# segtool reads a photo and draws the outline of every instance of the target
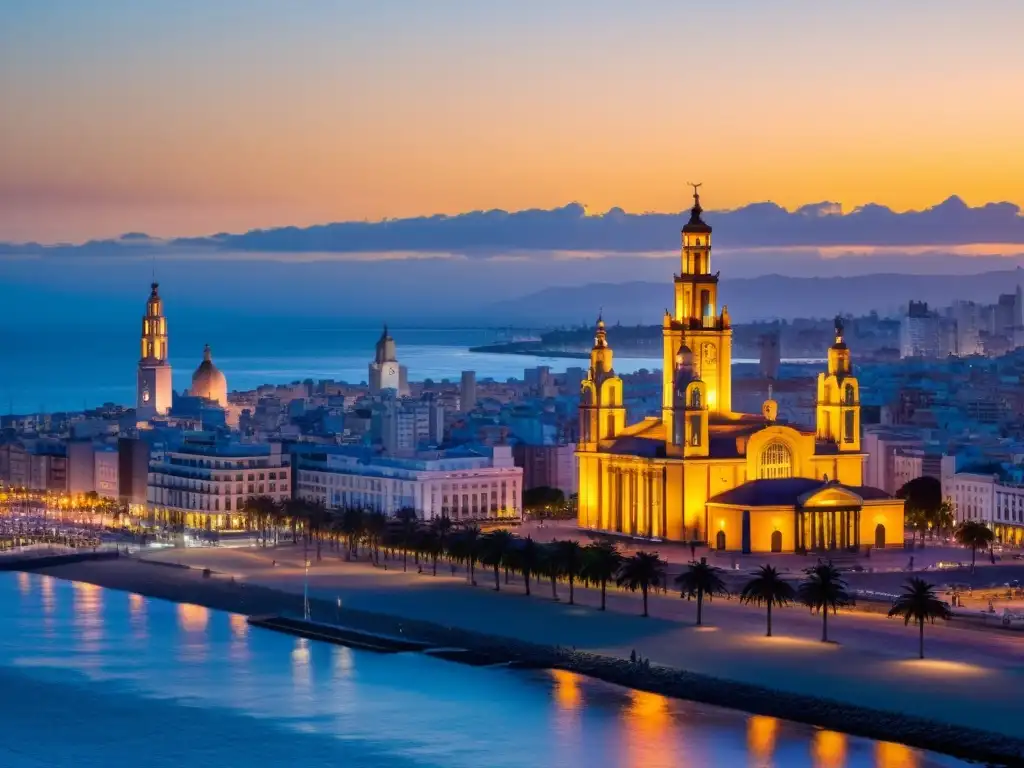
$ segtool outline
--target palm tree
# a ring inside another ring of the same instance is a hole
[[[681,590],[681,596],[697,598],[697,618],[696,623],[699,627],[702,623],[702,608],[705,595],[710,602],[714,595],[722,595],[729,594],[724,582],[720,576],[720,569],[707,563],[706,558],[702,557],[700,561],[689,563],[684,571],[673,580],[679,585]]]
[[[531,577],[543,568],[544,553],[542,547],[529,536],[524,539],[520,539],[514,552],[514,561],[524,578],[525,590],[525,596],[531,596]]]
[[[935,512],[933,518],[934,529],[943,532],[949,531],[953,529],[955,525],[954,508],[952,502],[948,499],[944,499]]]
[[[447,551],[447,546],[453,527],[453,521],[446,515],[434,518],[430,524],[431,527],[437,535],[443,551]]]
[[[552,542],[541,545],[542,558],[541,565],[541,572],[548,577],[550,581],[553,600],[558,600],[557,587],[557,581],[561,574],[561,561],[559,558],[555,542]]]
[[[747,604],[754,603],[759,606],[763,604],[767,605],[767,637],[772,637],[772,610],[773,606],[783,607],[790,604],[795,598],[796,592],[792,585],[781,578],[775,568],[770,565],[763,565],[757,571],[753,579],[743,586],[740,596],[740,601]]]
[[[349,561],[357,549],[359,538],[364,534],[365,526],[363,510],[358,507],[350,506],[343,509],[340,520],[340,531],[344,537],[346,546],[345,560]]]
[[[982,523],[971,520],[962,522],[955,532],[956,540],[964,546],[970,547],[972,551],[972,558],[971,573],[975,572],[976,553],[979,548],[984,549],[990,546],[994,540],[994,532]]]
[[[246,500],[244,512],[251,528],[255,527],[258,533],[258,539],[261,538],[262,546],[266,547],[270,522],[277,511],[278,504],[272,497],[265,495],[251,496]]]
[[[452,536],[449,545],[449,553],[458,561],[465,561],[467,566],[467,580],[475,586],[475,565],[480,554],[481,542],[480,529],[474,524],[469,524]]]
[[[575,540],[561,540],[553,542],[552,553],[558,564],[558,572],[568,578],[570,592],[569,605],[574,605],[574,581],[580,574],[583,564],[583,547]]]
[[[320,501],[314,501],[309,504],[307,508],[307,522],[309,534],[315,540],[316,546],[316,555],[317,561],[321,561],[321,549],[323,532],[327,525],[330,518],[330,513],[326,506]]]
[[[420,548],[426,556],[430,557],[432,564],[432,575],[436,577],[438,559],[444,551],[444,547],[440,535],[434,527],[423,528],[420,535],[419,544]]]
[[[615,579],[622,566],[624,559],[621,553],[610,542],[600,541],[589,544],[584,549],[582,567],[580,573],[580,578],[592,584],[600,584],[601,598],[600,610],[604,611],[606,607],[606,591],[608,582]]]
[[[287,500],[284,504],[284,510],[286,517],[290,520],[290,524],[292,529],[292,540],[293,544],[297,544],[297,530],[300,523],[305,526],[305,522],[308,518],[309,502],[301,498],[293,498]]]
[[[836,614],[839,607],[851,604],[853,600],[846,590],[847,584],[830,561],[826,563],[819,563],[815,566],[805,569],[805,577],[798,587],[798,599],[813,611],[821,611],[823,618],[822,642],[828,642],[827,620],[829,608]]]
[[[508,531],[503,529],[497,529],[487,534],[481,538],[481,562],[494,568],[495,591],[500,591],[500,585],[499,570],[500,566],[506,563],[516,537]]]
[[[364,514],[364,528],[371,547],[373,551],[374,564],[379,565],[380,557],[380,549],[381,543],[384,538],[387,528],[387,518],[384,513],[377,511],[366,511]]]
[[[403,557],[403,571],[407,571],[407,564],[408,552],[412,544],[418,525],[418,517],[415,509],[407,507],[397,510],[395,518],[399,526],[399,539],[402,547]]]
[[[947,605],[936,596],[933,585],[918,577],[911,577],[905,584],[903,593],[897,598],[888,613],[889,617],[902,616],[905,620],[905,627],[912,619],[919,624],[919,658],[924,660],[924,628],[926,619],[934,624],[935,617],[945,620],[951,619],[951,612]]]
[[[643,599],[643,616],[648,617],[648,595],[650,588],[657,588],[665,583],[667,563],[661,559],[658,554],[639,551],[624,561],[616,579],[617,584],[632,591],[641,590]]]

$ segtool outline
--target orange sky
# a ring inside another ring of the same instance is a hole
[[[688,202],[685,181],[704,181],[707,208],[726,208],[766,199],[791,207],[827,199],[852,206],[875,201],[899,209],[926,207],[956,193],[972,205],[1000,199],[1024,204],[1024,46],[1018,45],[1024,7],[1002,2],[932,2],[927,10],[873,0],[840,6],[813,2],[725,0],[699,12],[680,2],[476,3],[452,0],[429,4],[384,0],[374,4],[312,1],[287,8],[269,0],[182,1],[171,9],[119,0],[43,0],[0,10],[0,239],[78,240],[134,230],[169,235],[491,208],[552,207],[576,200],[598,211],[617,205],[631,211],[682,209]]]

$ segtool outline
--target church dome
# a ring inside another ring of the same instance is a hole
[[[213,364],[211,349],[207,344],[204,348],[204,359],[192,376],[191,394],[216,402],[223,407],[227,407],[227,384],[225,375]]]

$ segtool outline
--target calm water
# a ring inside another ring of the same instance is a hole
[[[80,326],[55,329],[30,325],[0,328],[0,412],[26,413],[77,410],[110,402],[134,405],[139,323],[135,318],[117,328]],[[192,373],[201,361],[204,343],[211,344],[215,362],[227,377],[229,389],[251,389],[265,383],[288,383],[309,378],[341,380],[356,383],[365,381],[374,346],[381,333],[380,327],[356,329],[314,326],[288,319],[253,326],[250,321],[238,325],[219,323],[201,329],[177,326],[169,319],[169,345],[175,390],[189,388]],[[570,366],[585,366],[587,361],[529,356],[468,353],[469,347],[501,340],[500,331],[483,329],[457,329],[391,328],[400,361],[408,367],[410,379],[458,380],[463,370],[476,370],[479,378],[492,377],[499,380],[522,378],[524,368],[548,365],[558,373]],[[661,366],[661,359],[621,359],[616,360],[616,369],[623,373]]]
[[[249,628],[242,617],[34,575],[0,573],[0,764],[7,768],[62,766],[232,768],[347,766],[513,768],[634,766],[647,768],[774,766],[832,768],[929,768],[960,765],[957,761],[762,717],[753,717],[605,685],[568,674],[470,668],[413,654],[375,655]]]

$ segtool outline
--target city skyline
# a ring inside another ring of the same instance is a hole
[[[933,3],[927,15],[879,3],[824,9],[796,2],[768,7],[738,0],[705,10],[654,1],[627,9],[608,3],[562,3],[556,8],[452,2],[426,8],[407,3],[307,3],[282,18],[273,3],[186,3],[169,8],[143,8],[118,0],[85,5],[54,0],[6,5],[0,13],[0,60],[7,77],[0,152],[0,240],[77,241],[140,230],[163,237],[484,210],[552,209],[575,199],[594,211],[676,211],[687,207],[685,181],[714,181],[716,208],[728,209],[768,199],[790,209],[823,200],[839,201],[848,211],[871,202],[898,210],[921,209],[956,194],[973,207],[992,201],[1024,202],[1018,182],[1024,161],[1014,148],[1024,104],[1008,97],[1024,68],[1012,39],[1024,12],[992,4],[988,13],[953,2]]]

